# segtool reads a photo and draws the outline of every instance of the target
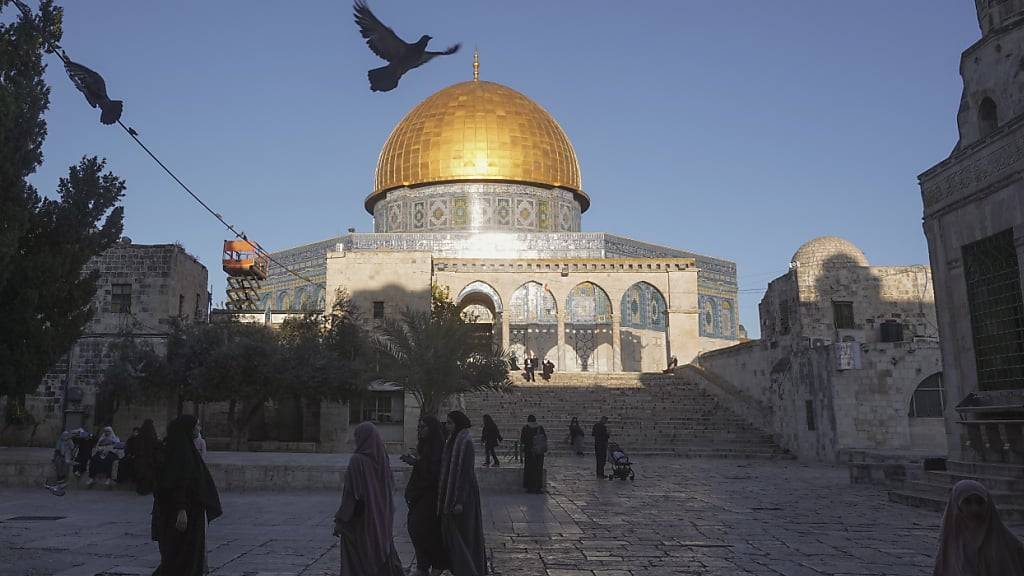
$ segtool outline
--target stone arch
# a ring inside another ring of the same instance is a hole
[[[527,281],[514,291],[508,301],[508,309],[504,312],[509,315],[510,349],[517,359],[521,360],[532,354],[541,360],[550,360],[558,365],[557,341],[557,305],[554,295],[545,285],[535,281]]]
[[[661,291],[650,283],[640,281],[630,286],[623,294],[620,306],[620,314],[621,366],[624,371],[656,371],[664,369],[667,364],[667,340],[668,318],[666,301]]]
[[[601,372],[613,371],[614,367],[612,323],[612,305],[607,293],[601,286],[589,281],[585,281],[578,284],[567,294],[565,312],[565,370]]]
[[[456,298],[456,303],[463,318],[471,322],[477,344],[477,350],[481,353],[487,353],[494,349],[500,349],[502,346],[500,326],[502,310],[501,298],[492,286],[482,281],[475,281],[468,284],[461,290]]]
[[[921,380],[910,392],[906,402],[907,410],[907,424],[911,448],[934,451],[942,451],[946,448],[945,423],[944,419],[945,405],[944,389],[941,371],[932,374]]]
[[[278,293],[276,299],[276,303],[275,310],[288,310],[291,303],[291,298],[288,290],[283,290]]]

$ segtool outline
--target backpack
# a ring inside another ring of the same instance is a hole
[[[532,440],[532,454],[538,456],[544,456],[548,451],[548,444],[546,434],[543,428],[539,427]]]

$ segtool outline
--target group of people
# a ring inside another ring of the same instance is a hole
[[[472,423],[462,411],[452,411],[443,425],[435,416],[425,415],[419,419],[415,454],[403,455],[400,459],[413,467],[404,495],[408,507],[407,526],[414,550],[417,576],[435,575],[446,569],[456,576],[475,576],[487,573],[480,495],[475,470],[475,455],[470,430]],[[398,576],[404,575],[393,537],[394,502],[393,497],[394,478],[381,434],[371,422],[363,422],[354,429],[355,450],[347,468],[341,504],[335,516],[335,535],[341,539],[341,575]]]
[[[96,436],[81,428],[71,431],[65,431],[59,436],[52,458],[55,480],[45,486],[58,496],[64,495],[69,476],[73,474],[77,478],[87,475],[86,487],[91,487],[100,479],[109,489],[115,481],[119,483],[133,482],[139,494],[149,494],[152,490],[154,456],[159,442],[152,420],[145,420],[141,427],[136,427],[127,441],[122,441],[110,426],[104,427]]]
[[[538,358],[531,354],[523,361],[523,377],[528,382],[537,382],[537,371],[540,367],[541,373],[541,377],[547,380],[551,380],[551,375],[555,373],[555,363],[547,359],[543,362]]]

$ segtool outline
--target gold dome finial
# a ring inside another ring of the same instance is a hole
[[[473,81],[479,81],[479,55],[478,50],[474,47],[473,70]]]

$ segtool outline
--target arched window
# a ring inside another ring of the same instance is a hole
[[[502,302],[497,292],[493,287],[486,283],[481,281],[475,281],[468,284],[461,290],[456,299],[456,303],[461,304],[466,298],[475,294],[484,296],[492,302],[494,310],[493,311],[498,313],[502,312]]]
[[[657,288],[647,282],[638,282],[627,289],[623,295],[621,303],[621,326],[644,329],[665,330],[667,322],[666,304],[663,296]]]
[[[909,410],[909,416],[913,418],[942,418],[944,413],[944,401],[942,377],[942,373],[938,372],[924,379],[915,390],[911,399]]]
[[[607,324],[611,322],[612,313],[610,300],[606,292],[598,286],[590,282],[583,282],[574,287],[568,296],[567,302],[568,322],[574,324]]]
[[[276,310],[287,310],[289,307],[291,302],[290,297],[288,291],[285,290],[278,293],[276,301]]]
[[[980,136],[984,137],[994,131],[998,126],[998,113],[996,104],[991,98],[987,97],[981,101],[978,111],[979,132]]]
[[[524,284],[513,293],[509,303],[510,324],[557,324],[555,300],[553,294],[538,282],[532,281]]]

